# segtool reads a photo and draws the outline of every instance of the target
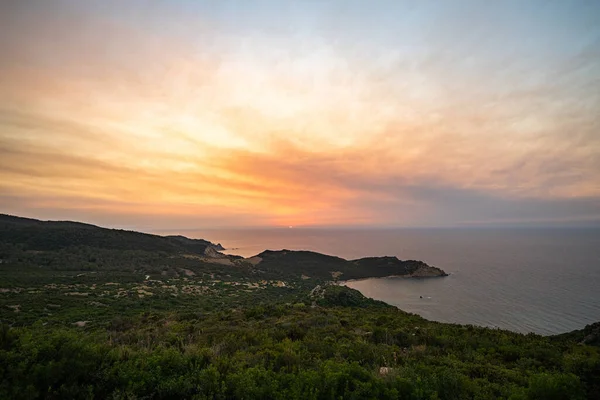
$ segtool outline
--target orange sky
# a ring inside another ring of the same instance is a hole
[[[600,64],[598,30],[583,23],[584,14],[519,14],[524,18],[549,19],[525,28],[532,44],[494,33],[515,30],[494,17],[496,10],[479,9],[481,24],[476,36],[461,27],[460,17],[418,9],[412,17],[437,31],[406,22],[409,35],[384,37],[393,26],[378,25],[376,17],[350,6],[348,19],[333,32],[313,23],[321,20],[328,28],[327,10],[277,11],[289,29],[263,23],[270,18],[259,6],[240,17],[233,6],[222,11],[170,8],[145,9],[136,1],[123,10],[115,3],[103,9],[60,0],[52,9],[44,2],[33,2],[26,6],[0,6],[0,145],[0,212],[50,219],[78,219],[105,225],[144,228],[247,226],[335,226],[344,225],[435,226],[474,224],[600,221]],[[556,21],[564,23],[558,41],[545,31]],[[364,41],[344,41],[360,34]],[[233,23],[227,12],[244,22]]]

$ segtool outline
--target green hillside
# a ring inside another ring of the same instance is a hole
[[[502,330],[433,322],[364,296],[357,291],[337,285],[333,281],[367,276],[412,275],[428,266],[420,261],[402,261],[392,257],[377,257],[351,261],[311,252],[266,251],[249,260],[218,254],[209,242],[178,237],[164,237],[102,228],[70,222],[45,222],[0,216],[0,399],[341,399],[600,399],[600,348],[584,343],[598,330],[593,327],[556,337],[525,335]]]

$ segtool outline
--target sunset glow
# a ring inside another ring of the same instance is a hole
[[[600,224],[600,7],[594,2],[428,2],[172,1],[168,2],[118,1],[27,1],[0,5],[0,208],[1,212],[47,219],[73,219],[120,227],[185,228],[216,226],[433,226],[519,223]]]

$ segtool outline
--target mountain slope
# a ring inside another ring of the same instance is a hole
[[[44,251],[53,251],[80,246],[100,249],[119,250],[163,251],[169,253],[188,253],[203,254],[208,247],[220,248],[206,240],[191,239],[175,236],[161,236],[136,232],[132,231],[102,228],[93,225],[67,221],[42,221],[5,215],[0,215],[0,243],[15,245],[20,244],[25,250]]]

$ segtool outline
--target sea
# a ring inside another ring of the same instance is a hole
[[[449,273],[448,277],[427,279],[381,278],[345,282],[347,286],[358,290],[368,297],[386,302],[408,312],[415,313],[429,320],[498,328],[524,333],[532,332],[544,335],[558,334],[582,328],[587,324],[600,321],[600,229],[596,228],[481,228],[399,229],[330,229],[281,228],[269,229],[200,230],[176,232],[189,237],[206,239],[223,245],[228,253],[250,257],[267,249],[309,250],[350,259],[372,256],[396,256],[401,259],[422,260]]]

